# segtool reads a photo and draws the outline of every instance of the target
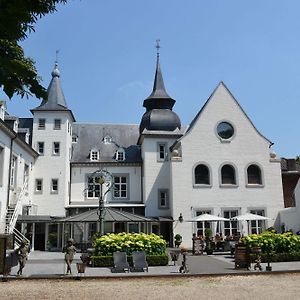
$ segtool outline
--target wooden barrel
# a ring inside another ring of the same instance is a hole
[[[245,268],[249,269],[250,267],[250,261],[249,252],[245,244],[241,243],[239,243],[235,245],[235,268]]]

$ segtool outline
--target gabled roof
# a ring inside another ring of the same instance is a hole
[[[245,112],[239,103],[224,83],[225,82],[221,81],[214,90],[210,96],[201,109],[196,115],[192,121],[191,122],[184,136],[177,141],[178,142],[183,139],[186,135],[188,135],[191,130],[192,130],[196,123],[199,119],[202,113],[205,109],[208,104],[209,103],[216,92],[222,85],[230,95],[242,112],[248,120],[258,134],[264,139],[271,145],[273,145],[273,143],[258,131],[254,124],[253,124],[251,120]],[[176,142],[172,147],[174,148],[176,144]]]

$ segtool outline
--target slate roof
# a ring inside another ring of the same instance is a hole
[[[105,124],[96,124],[74,123],[73,126],[73,136],[77,136],[77,142],[73,144],[72,163],[95,163],[95,161],[91,161],[89,156],[92,149],[100,151],[100,157],[98,162],[129,163],[140,163],[142,162],[140,150],[140,146],[137,145],[137,141],[139,136],[139,125],[127,125]],[[115,159],[115,155],[120,146],[125,150],[125,161],[118,161]],[[112,141],[111,143],[104,143],[104,137],[111,137]]]
[[[29,129],[30,136],[29,137],[29,144],[32,145],[32,136],[33,122],[33,118],[19,118],[19,129]]]
[[[71,115],[74,121],[75,121],[72,111],[68,109],[64,94],[61,85],[59,77],[60,77],[60,73],[58,69],[58,65],[56,62],[55,65],[54,69],[51,74],[52,74],[52,79],[47,90],[47,99],[44,99],[41,104],[37,107],[31,110],[32,112],[35,111],[68,111]]]

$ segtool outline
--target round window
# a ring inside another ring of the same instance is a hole
[[[217,129],[217,134],[223,139],[228,139],[232,137],[234,133],[234,129],[232,125],[230,123],[226,122],[222,122],[218,124]]]

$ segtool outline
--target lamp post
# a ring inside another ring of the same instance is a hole
[[[97,183],[99,184],[99,194],[98,198],[99,202],[98,211],[97,213],[99,217],[99,232],[100,236],[104,236],[104,222],[105,210],[104,199],[106,194],[112,189],[113,185],[113,177],[111,173],[105,170],[100,169],[91,174],[91,176],[94,180],[94,184]],[[96,191],[96,185],[95,184],[92,191]],[[89,186],[86,190],[90,191]]]

